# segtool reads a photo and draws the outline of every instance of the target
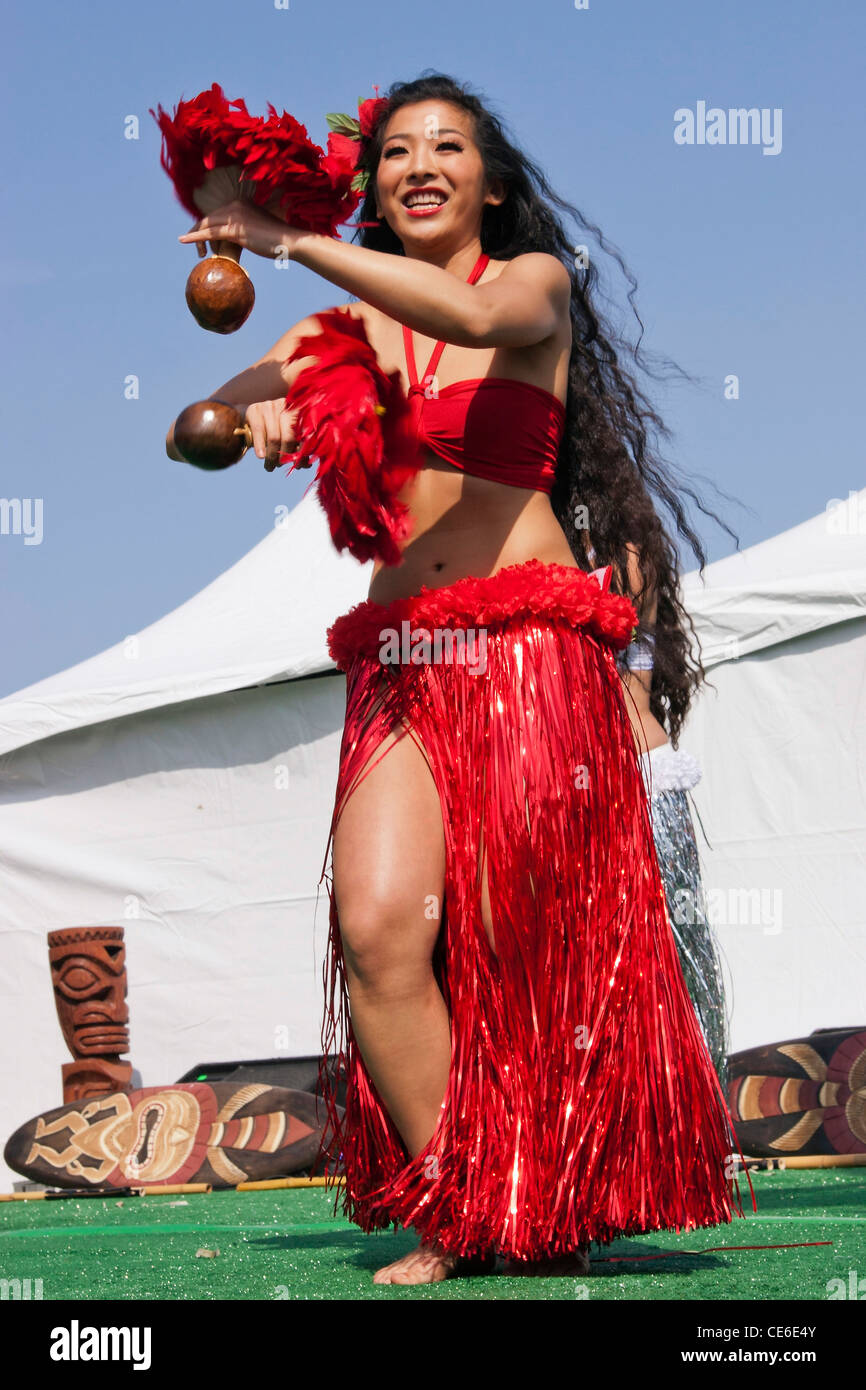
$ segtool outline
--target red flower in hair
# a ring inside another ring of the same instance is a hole
[[[358,102],[359,116],[355,118],[343,113],[328,113],[326,118],[331,132],[329,136],[329,149],[338,158],[350,164],[356,171],[351,187],[363,194],[369,179],[368,171],[357,169],[363,149],[364,142],[370,138],[388,104],[388,99],[377,97]]]
[[[358,138],[337,132],[330,132],[328,136],[328,153],[331,158],[350,171],[350,178],[354,174],[361,149]]]
[[[362,139],[369,139],[375,130],[382,113],[389,104],[387,98],[372,98],[359,103],[359,118],[360,134]]]

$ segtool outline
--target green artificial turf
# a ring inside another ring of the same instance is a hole
[[[654,1233],[591,1249],[591,1273],[586,1279],[489,1276],[447,1280],[431,1286],[379,1286],[372,1283],[373,1272],[415,1246],[411,1231],[366,1234],[334,1214],[334,1191],[318,1188],[134,1198],[44,1200],[0,1203],[0,1279],[41,1279],[44,1300],[261,1300],[265,1299],[484,1300],[729,1300],[828,1299],[831,1279],[849,1281],[852,1269],[866,1275],[866,1168],[762,1171],[751,1174],[759,1211],[752,1214],[747,1182],[740,1180],[746,1219],[686,1233]],[[714,1246],[764,1245],[827,1240],[833,1244],[804,1249],[730,1250],[698,1256],[682,1252]],[[612,1256],[659,1255],[663,1259],[606,1263]],[[220,1252],[211,1258],[195,1256],[202,1248]]]

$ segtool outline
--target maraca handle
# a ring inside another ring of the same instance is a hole
[[[241,255],[243,248],[240,244],[224,240],[218,240],[210,243],[212,255],[229,259],[239,265]]]
[[[242,425],[236,428],[232,431],[233,435],[244,435],[246,443],[245,453],[253,444],[253,437],[252,432],[248,424],[244,421]]]

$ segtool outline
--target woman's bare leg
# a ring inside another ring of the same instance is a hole
[[[441,923],[444,890],[445,850],[440,799],[424,754],[408,732],[398,738],[392,732],[370,758],[385,754],[350,794],[334,832],[333,875],[354,1033],[370,1077],[413,1158],[426,1146],[436,1127],[450,1071],[450,1030],[447,1010],[432,970],[432,954]],[[430,1241],[377,1272],[373,1282],[403,1284],[440,1281],[465,1264]],[[583,1251],[546,1261],[506,1264],[506,1273],[545,1275],[587,1274],[589,1261]],[[481,917],[491,948],[495,950],[487,861],[482,827],[480,845]]]
[[[386,741],[388,752],[349,796],[335,831],[333,847],[333,878],[350,1001],[352,1027],[367,1068],[412,1157],[431,1139],[445,1093],[450,1065],[450,1030],[446,1005],[432,973],[432,954],[441,923],[445,862],[444,835],[438,794],[423,755],[408,733],[395,741],[393,733]]]
[[[340,926],[353,1031],[366,1067],[411,1156],[416,1156],[430,1140],[438,1121],[450,1070],[450,1029],[446,1005],[433,975],[432,954],[441,923],[444,888],[445,846],[439,795],[422,752],[408,731],[398,738],[393,732],[372,756],[373,762],[387,745],[388,751],[355,788],[347,800],[335,830],[333,848],[333,884]],[[436,1282],[451,1273],[457,1261],[430,1243],[376,1273],[376,1283]]]

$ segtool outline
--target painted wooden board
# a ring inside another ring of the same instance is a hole
[[[729,1057],[727,1100],[743,1154],[764,1157],[866,1154],[866,1028],[819,1030],[805,1037],[738,1052]]]
[[[7,1141],[4,1157],[11,1168],[29,1178],[52,1186],[104,1188],[206,1182],[216,1187],[231,1187],[241,1182],[288,1175],[309,1167],[316,1157],[325,1116],[324,1103],[310,1093],[258,1083],[227,1083],[169,1084],[70,1102],[33,1118],[19,1128]]]

